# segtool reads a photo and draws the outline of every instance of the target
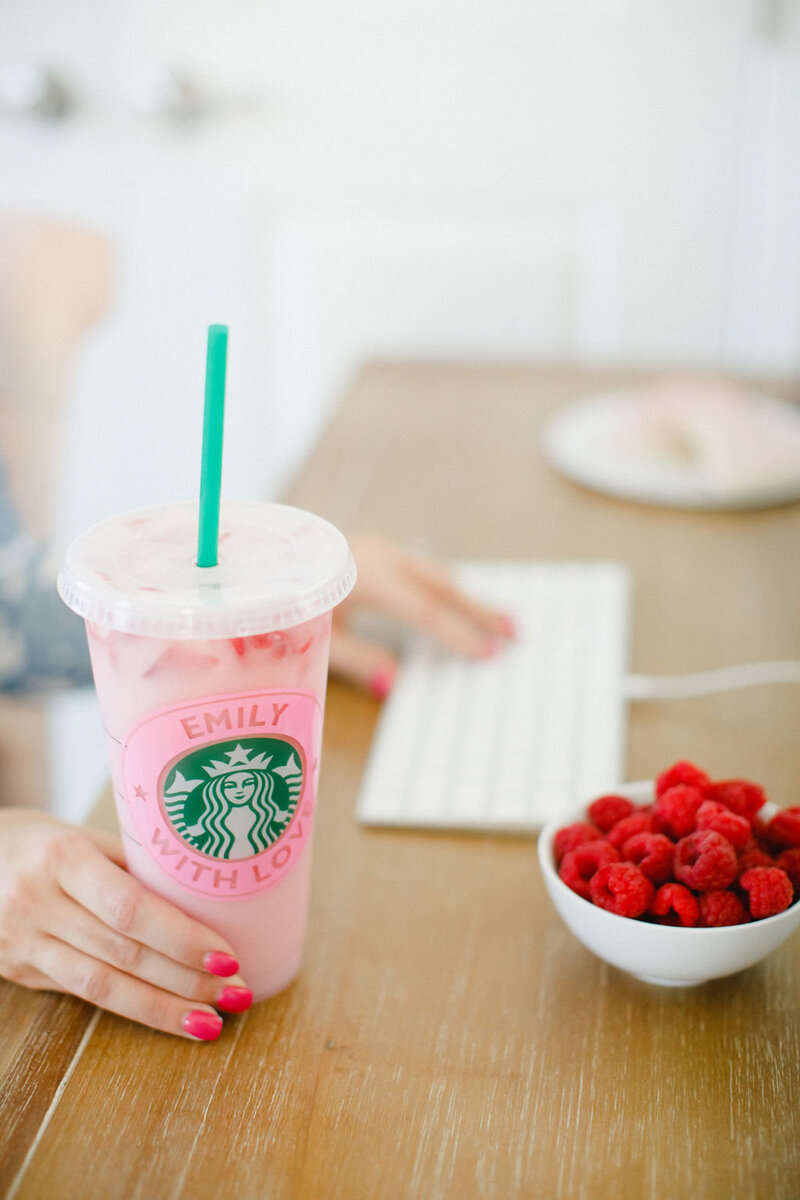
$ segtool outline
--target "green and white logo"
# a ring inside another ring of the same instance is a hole
[[[168,769],[162,788],[163,810],[177,836],[191,848],[213,859],[238,860],[258,855],[276,842],[286,830],[296,809],[303,785],[303,764],[296,743],[278,737],[249,737],[206,745],[183,756]]]

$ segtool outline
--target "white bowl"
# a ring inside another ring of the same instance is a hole
[[[782,913],[747,924],[714,928],[687,928],[659,925],[613,914],[580,897],[559,878],[554,862],[552,844],[557,829],[586,818],[585,805],[571,813],[550,821],[541,830],[538,840],[538,854],[547,890],[556,909],[571,932],[590,950],[602,959],[646,982],[671,987],[690,986],[738,972],[763,959],[785,941],[800,924],[800,901]],[[617,786],[612,791],[638,804],[650,802],[654,793],[652,780]],[[774,806],[765,807],[764,812],[774,811]]]

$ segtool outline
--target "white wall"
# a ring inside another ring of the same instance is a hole
[[[764,12],[793,13],[799,0],[500,0],[345,0],[334,6],[319,0],[115,0],[7,0],[0,11],[0,62],[34,61],[56,67],[77,96],[75,115],[60,122],[0,119],[0,204],[37,208],[99,223],[118,246],[120,271],[115,312],[84,357],[58,519],[66,536],[93,515],[141,500],[139,461],[148,461],[148,492],[153,500],[194,493],[204,323],[227,319],[232,325],[226,488],[241,495],[279,488],[354,362],[368,353],[489,354],[584,353],[646,361],[716,363],[788,369],[799,363],[800,271],[795,199],[798,187],[798,47],[792,22],[764,24]],[[210,98],[210,116],[182,129],[138,113],[155,68],[167,63],[194,77]]]
[[[62,540],[95,518],[124,507],[196,493],[205,324],[220,320],[232,325],[224,488],[229,497],[277,493],[358,362],[370,355],[505,357],[566,356],[788,371],[800,366],[800,93],[798,0],[339,0],[6,0],[0,8],[0,97],[5,63],[33,62],[53,66],[74,90],[76,110],[59,122],[0,115],[0,206],[64,215],[104,228],[117,248],[118,274],[114,310],[84,348],[73,395],[55,524]],[[152,73],[166,64],[196,80],[208,101],[208,114],[184,126],[141,112],[157,95]],[[60,806],[75,811],[89,786],[78,782]]]

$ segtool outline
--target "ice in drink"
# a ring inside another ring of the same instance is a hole
[[[143,883],[225,936],[238,952],[242,976],[260,1000],[290,984],[300,967],[306,920],[332,609],[352,587],[355,569],[344,538],[327,521],[281,505],[241,504],[222,508],[218,567],[198,569],[193,560],[198,511],[191,505],[141,510],[95,526],[71,545],[58,584],[65,601],[84,616],[128,869]]]

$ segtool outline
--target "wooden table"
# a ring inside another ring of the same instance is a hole
[[[355,824],[352,809],[379,706],[344,686],[331,684],[329,699],[307,958],[300,980],[285,994],[227,1022],[220,1042],[200,1047],[98,1012],[76,1000],[0,986],[0,1132],[3,1196],[15,1200],[198,1200],[223,1195],[242,1200],[629,1200],[798,1200],[800,1188],[800,937],[740,976],[682,992],[641,986],[588,954],[559,923],[544,893],[532,839],[369,831]],[[616,557],[629,563],[636,579],[632,666],[646,672],[682,672],[752,659],[798,657],[800,606],[796,585],[800,505],[738,514],[698,514],[654,509],[596,496],[558,478],[536,450],[539,422],[557,404],[592,389],[642,378],[631,372],[532,367],[375,364],[363,372],[288,496],[351,531],[368,528],[451,557]],[[635,705],[630,717],[628,778],[647,777],[679,756],[692,757],[713,774],[755,777],[782,804],[796,802],[800,767],[800,689],[778,684],[710,698]]]

